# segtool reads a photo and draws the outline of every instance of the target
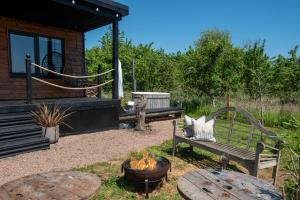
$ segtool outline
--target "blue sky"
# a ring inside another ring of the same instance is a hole
[[[118,2],[128,5],[130,14],[120,22],[120,29],[125,32],[126,37],[130,39],[136,44],[154,42],[155,48],[163,48],[168,52],[172,52],[183,51],[195,42],[200,36],[203,31],[213,28],[218,28],[222,30],[226,30],[230,32],[232,40],[235,45],[243,47],[244,44],[252,41],[266,39],[266,51],[271,57],[280,54],[287,55],[287,52],[297,44],[300,44],[300,0],[115,0]],[[97,45],[99,39],[106,31],[108,27],[103,27],[86,33],[86,48],[90,48]]]

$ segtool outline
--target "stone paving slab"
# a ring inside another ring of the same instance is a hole
[[[67,172],[51,172],[32,175],[21,178],[5,184],[0,187],[0,200],[66,200],[85,200],[90,198],[94,195],[100,190],[101,182],[100,178],[95,175],[90,173],[69,171]]]

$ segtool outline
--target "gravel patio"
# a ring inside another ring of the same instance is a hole
[[[0,185],[15,179],[25,176],[37,173],[59,170],[65,170],[98,162],[113,160],[126,156],[130,152],[144,149],[146,147],[160,144],[172,137],[172,124],[170,120],[150,123],[151,131],[141,132],[136,132],[131,129],[126,129],[112,130],[94,133],[70,136],[60,138],[59,143],[51,145],[50,149],[46,150],[23,154],[17,156],[1,159],[0,160]]]

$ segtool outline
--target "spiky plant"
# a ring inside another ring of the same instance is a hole
[[[290,177],[285,183],[283,187],[284,196],[285,198],[283,199],[298,200],[300,199],[300,155],[291,149],[288,150],[292,153],[289,154],[290,160],[288,167],[287,166],[288,172],[284,175],[288,175]],[[299,146],[299,153],[300,151],[300,144]]]
[[[63,124],[71,128],[70,126],[62,121],[71,115],[75,112],[67,112],[71,109],[70,108],[64,109],[59,105],[55,104],[56,105],[50,105],[42,104],[38,106],[36,110],[30,112],[32,118],[35,122],[43,127],[54,127],[60,124]]]

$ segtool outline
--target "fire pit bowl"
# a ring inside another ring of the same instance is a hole
[[[153,169],[142,169],[144,170],[136,169],[132,169],[130,165],[130,159],[124,161],[122,165],[122,172],[124,172],[124,178],[134,184],[145,184],[146,199],[147,197],[148,199],[148,184],[161,182],[164,177],[168,182],[167,177],[168,170],[172,171],[171,170],[171,165],[170,161],[166,158],[164,157],[160,157],[157,161],[157,166]]]
[[[148,169],[140,170],[136,169],[132,169],[130,166],[130,161],[129,159],[123,162],[122,167],[122,172],[124,169],[124,174],[125,178],[131,181],[140,183],[144,183],[147,178],[149,182],[154,182],[162,180],[162,178],[167,177],[167,172],[170,168],[171,170],[171,165],[170,161],[166,158],[164,157],[160,157],[160,159],[158,160],[156,168],[152,170]]]

